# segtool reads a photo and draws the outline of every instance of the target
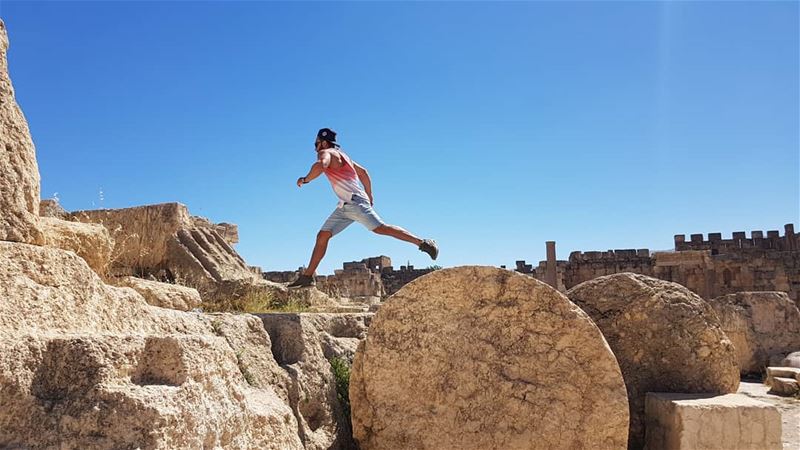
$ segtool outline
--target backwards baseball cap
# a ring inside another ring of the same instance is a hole
[[[318,131],[317,139],[326,141],[331,143],[336,144],[336,132],[329,128],[323,128]]]

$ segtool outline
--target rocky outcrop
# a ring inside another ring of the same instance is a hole
[[[384,303],[373,320],[369,333],[356,354],[350,385],[354,437],[363,449],[434,448],[484,449],[521,448],[623,449],[627,444],[628,408],[622,375],[605,339],[589,317],[559,292],[533,278],[505,270],[488,267],[462,267],[435,271],[404,286]]]
[[[119,280],[119,285],[129,287],[141,294],[148,304],[155,306],[183,311],[189,311],[200,306],[202,301],[199,292],[195,289],[180,285],[149,280],[133,277],[125,277]]]
[[[583,283],[569,290],[567,296],[593,318],[607,340],[618,361],[624,377],[630,405],[630,448],[642,448],[645,436],[645,396],[647,392],[710,393],[726,394],[736,392],[739,381],[739,372],[734,347],[725,334],[714,311],[704,300],[681,285],[631,273],[622,273],[598,278]]]
[[[720,319],[723,330],[733,343],[736,350],[740,370],[742,374],[761,374],[767,366],[772,355],[783,354],[800,349],[800,312],[794,302],[783,292],[741,292],[708,300]]]
[[[4,399],[0,414],[0,447],[23,448],[216,448],[302,448],[295,417],[289,405],[289,380],[271,356],[269,337],[258,319],[252,316],[212,315],[185,313],[150,306],[132,289],[106,286],[78,255],[58,249],[0,241],[0,357],[0,390]]]
[[[102,276],[106,275],[111,259],[114,244],[106,228],[101,225],[67,221],[51,217],[40,217],[40,225],[45,237],[45,245],[75,252],[79,256],[85,260],[94,271]]]
[[[197,288],[203,296],[210,299],[242,296],[254,289],[284,291],[277,284],[268,282],[257,277],[233,248],[213,227],[199,226],[204,222],[195,220],[184,205],[177,202],[120,209],[83,211],[72,213],[71,217],[77,221],[103,224],[109,229],[115,241],[115,259],[112,265],[112,275],[124,276],[154,277],[159,280],[173,282]]]
[[[13,87],[8,73],[7,54],[9,43],[4,22],[0,21],[0,240],[37,244],[43,244],[44,238],[38,223],[40,191],[38,167],[35,154],[35,149],[26,120],[16,101]]]
[[[292,380],[290,401],[301,428],[304,445],[309,449],[343,449],[352,448],[352,438],[347,408],[338,397],[331,362],[335,357],[351,363],[358,343],[366,337],[366,332],[372,318],[371,313],[337,314],[283,313],[258,314],[272,339],[272,351],[275,358],[288,372]]]

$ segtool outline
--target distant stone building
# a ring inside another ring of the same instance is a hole
[[[633,249],[600,251],[572,252],[568,261],[556,261],[555,256],[555,243],[552,243],[552,258],[540,262],[537,268],[518,260],[515,268],[518,272],[527,273],[564,291],[580,283],[600,276],[623,272],[638,273],[681,284],[707,299],[743,291],[784,291],[796,302],[800,303],[800,233],[795,233],[793,224],[786,224],[783,237],[777,230],[766,232],[752,231],[749,239],[744,232],[733,232],[731,239],[722,239],[721,233],[710,233],[707,240],[702,234],[692,234],[687,242],[685,235],[676,235],[674,239],[675,249],[671,252],[656,252],[652,254],[648,249]],[[548,273],[556,278],[548,280]]]
[[[344,297],[355,299],[382,298],[392,294],[411,281],[434,270],[434,268],[416,269],[411,265],[400,266],[400,270],[394,270],[391,259],[387,256],[381,256],[366,258],[359,261],[345,262],[341,269],[336,269],[332,275],[316,277],[317,288],[334,297]],[[293,281],[304,268],[300,268],[296,271],[279,271],[263,272],[263,277],[270,281],[285,283]]]

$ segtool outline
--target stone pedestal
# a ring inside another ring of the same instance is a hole
[[[725,450],[730,449],[781,450],[781,416],[776,407],[740,394],[731,394],[715,396],[703,394],[657,393],[648,393],[646,400],[646,450]]]

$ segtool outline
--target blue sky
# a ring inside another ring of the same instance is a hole
[[[556,240],[559,258],[566,259],[570,251],[621,248],[670,249],[673,234],[778,229],[800,217],[799,11],[797,2],[470,2],[406,3],[372,2],[0,2],[0,13],[12,39],[8,60],[18,99],[28,119],[37,148],[44,198],[57,193],[65,209],[114,208],[173,201],[185,202],[192,213],[240,225],[240,254],[266,270],[288,270],[306,264],[316,232],[337,202],[324,178],[300,189],[293,184],[314,161],[313,140],[318,127],[336,128],[344,149],[372,174],[377,209],[385,220],[440,242],[440,265],[503,264],[544,259],[545,240]],[[319,273],[329,273],[345,261],[381,254],[422,267],[432,263],[412,246],[370,233],[356,224],[334,238]]]

